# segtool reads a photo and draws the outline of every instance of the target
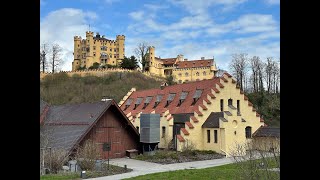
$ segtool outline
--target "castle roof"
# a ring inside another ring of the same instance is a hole
[[[207,96],[215,97],[211,92],[212,89],[217,92],[220,92],[216,87],[218,84],[221,88],[223,86],[220,82],[221,77],[216,77],[212,79],[193,82],[188,83],[184,84],[178,84],[170,86],[167,86],[162,89],[154,89],[138,91],[134,91],[121,106],[121,108],[127,115],[130,111],[132,116],[134,116],[140,112],[145,113],[149,113],[153,112],[161,114],[168,110],[171,114],[194,113],[194,111],[199,112],[199,106],[205,108],[202,100],[208,101]],[[156,102],[159,103],[154,107]],[[145,106],[146,101],[147,101],[147,105]],[[169,105],[166,104],[169,102]]]
[[[177,62],[177,68],[185,68],[200,67],[208,67],[212,65],[213,63],[213,59],[208,59],[204,60],[197,60],[185,61],[181,61]]]

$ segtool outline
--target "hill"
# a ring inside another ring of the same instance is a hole
[[[132,87],[134,87],[138,90],[148,89],[153,88],[160,88],[161,81],[146,76],[140,73],[136,72],[114,72],[102,77],[91,76],[81,77],[78,75],[74,75],[71,77],[64,73],[60,73],[47,76],[40,82],[40,95],[42,99],[49,103],[53,105],[69,104],[78,103],[99,101],[104,96],[111,98],[118,102],[123,98]]]

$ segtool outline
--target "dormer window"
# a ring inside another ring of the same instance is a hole
[[[147,96],[149,97],[146,97],[144,105],[142,109],[145,109],[152,99],[154,97],[151,96]]]
[[[195,92],[194,96],[193,97],[193,101],[192,105],[194,105],[198,100],[200,98],[203,91],[202,89],[197,89]]]
[[[167,99],[167,101],[165,107],[168,107],[169,105],[173,100],[176,94],[174,93],[170,93]]]
[[[156,100],[153,108],[156,108],[159,103],[161,102],[163,95],[157,95],[156,98]]]
[[[177,106],[179,107],[185,100],[188,94],[188,92],[182,92],[180,96],[179,102]]]
[[[125,105],[125,107],[124,111],[131,105],[132,99],[130,99],[132,98],[128,99]]]
[[[143,97],[138,97],[136,100],[134,109],[132,110],[134,110],[141,104]]]

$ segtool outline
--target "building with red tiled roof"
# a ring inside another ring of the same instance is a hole
[[[185,82],[192,81],[197,81],[207,79],[212,79],[215,75],[217,71],[214,59],[206,59],[203,57],[199,60],[192,60],[184,59],[183,55],[179,55],[174,58],[165,58],[165,59],[155,56],[155,47],[151,46],[148,50],[149,58],[149,62],[146,67],[147,72],[151,74],[163,77],[172,75],[174,81],[180,84]]]
[[[169,86],[165,86],[158,89],[153,89],[137,91],[133,87],[118,105],[137,129],[140,127],[140,115],[152,113],[160,114],[160,142],[158,146],[161,148],[173,148],[180,151],[189,146],[202,150],[211,150],[228,155],[232,152],[232,145],[236,142],[243,142],[250,141],[252,133],[265,124],[263,120],[253,107],[246,96],[236,85],[236,81],[228,73],[224,73],[221,77],[215,77],[211,79]]]

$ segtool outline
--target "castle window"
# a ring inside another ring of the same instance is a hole
[[[194,96],[193,97],[193,101],[191,105],[194,105],[198,100],[200,98],[203,91],[202,89],[197,89],[195,92]]]
[[[232,104],[233,100],[231,99],[232,98],[228,99],[228,106],[232,105],[230,106],[232,106],[233,102]]]
[[[217,143],[218,141],[218,135],[217,130],[214,130],[214,143]]]
[[[165,107],[168,107],[169,105],[173,100],[176,94],[174,93],[170,93],[168,96],[167,101]]]
[[[182,80],[179,80],[180,85],[182,82]]]
[[[180,78],[182,75],[181,73],[178,74]]]
[[[153,108],[156,108],[159,103],[161,102],[163,95],[157,95],[155,104]]]
[[[116,49],[114,49],[114,52],[116,52]]]
[[[93,56],[96,56],[96,53],[94,51]]]
[[[78,43],[78,48],[80,46]]]
[[[188,92],[182,92],[180,97],[178,105],[177,104],[178,107],[183,103],[186,98],[188,94]]]
[[[114,60],[112,63],[114,64]]]
[[[114,55],[114,58],[116,58],[116,55]]]
[[[245,132],[246,138],[251,138],[252,132],[252,128],[249,126],[248,125],[245,129]]]
[[[220,99],[220,110],[221,112],[225,109],[222,108],[224,107],[223,103],[223,99]]]
[[[112,51],[112,48],[110,48],[110,51]]]
[[[96,50],[96,46],[93,46],[93,50]]]
[[[137,131],[139,132],[139,126],[136,126]]]
[[[206,72],[204,70],[203,75],[204,76],[206,76]]]
[[[188,77],[188,72],[187,73],[186,71],[185,76]]]
[[[132,99],[131,98],[126,101],[124,112],[130,105],[131,105]]]
[[[199,76],[199,72],[196,72],[196,76]]]
[[[135,103],[134,111],[139,105],[140,105],[143,98],[144,97],[138,97]]]
[[[210,130],[207,130],[207,143],[210,143]]]

